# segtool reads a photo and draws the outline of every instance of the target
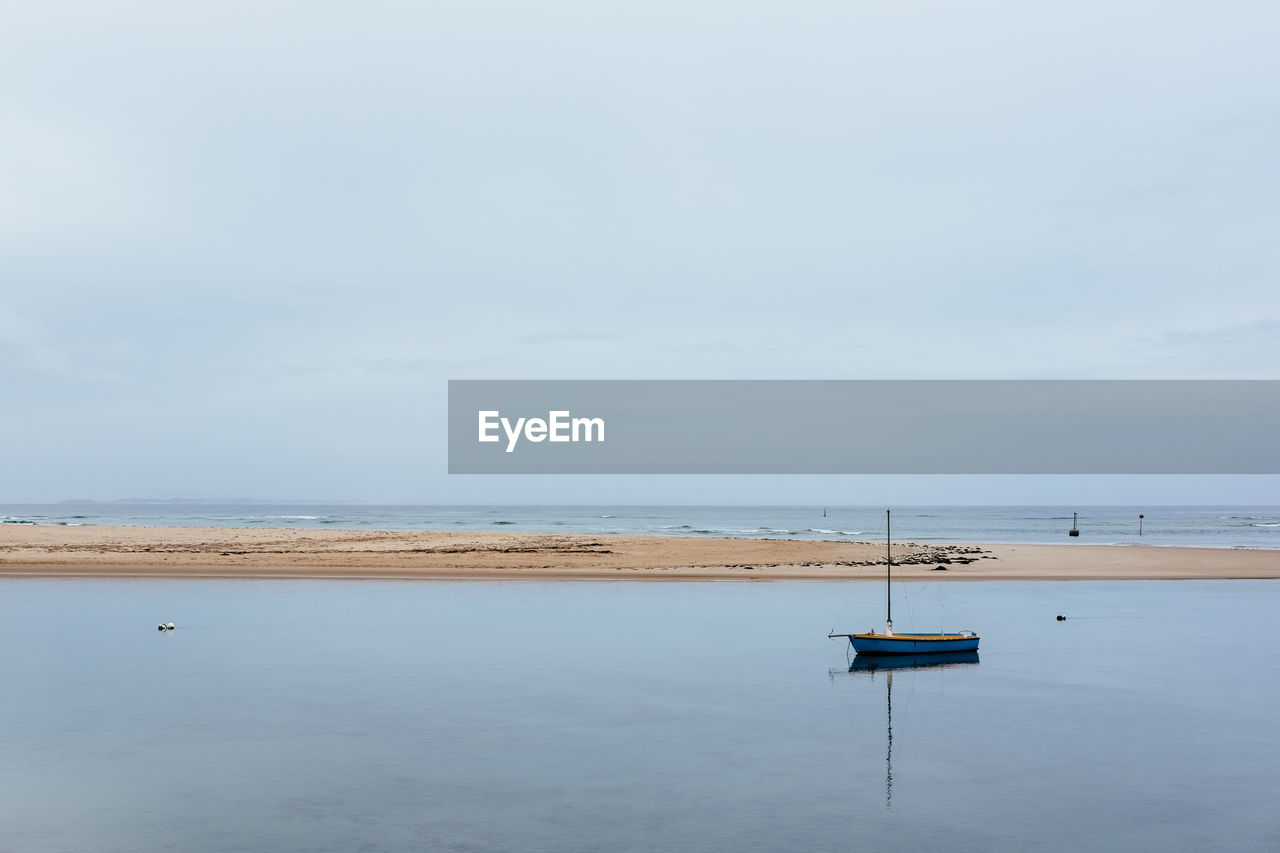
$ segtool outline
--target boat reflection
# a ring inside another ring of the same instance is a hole
[[[894,780],[892,760],[893,745],[892,706],[892,692],[894,672],[903,670],[959,668],[979,664],[978,651],[959,652],[892,656],[876,656],[858,655],[851,661],[847,673],[874,676],[876,672],[884,671],[886,690],[886,724],[887,734],[885,800],[886,809],[892,809],[893,784]],[[833,679],[838,674],[844,674],[839,670],[829,670],[829,676]]]
[[[889,670],[939,668],[963,666],[980,663],[979,653],[975,651],[968,651],[914,655],[874,656],[859,655],[854,658],[847,670],[852,673]]]

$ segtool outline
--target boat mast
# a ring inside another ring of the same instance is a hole
[[[891,511],[886,508],[886,542],[887,560],[886,583],[886,634],[892,634],[891,601],[891,570],[892,566],[891,543]]]

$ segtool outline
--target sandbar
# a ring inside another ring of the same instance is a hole
[[[884,580],[885,543],[867,542],[452,531],[376,531],[197,527],[5,525],[0,530],[0,577],[81,577],[391,579],[760,580]],[[1054,545],[917,543],[894,544],[894,578],[906,581],[1217,579],[1280,579],[1280,550],[1091,545],[1084,543]]]

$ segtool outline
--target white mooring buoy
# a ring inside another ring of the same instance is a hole
[[[165,626],[169,631],[175,630],[175,626],[174,623],[170,622]]]

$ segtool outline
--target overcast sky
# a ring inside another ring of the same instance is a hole
[[[64,2],[0,2],[0,501],[182,496],[428,502],[1275,502],[1279,478],[865,478],[447,477],[445,435],[446,380],[467,378],[1280,378],[1280,8],[1269,2],[703,2]]]

